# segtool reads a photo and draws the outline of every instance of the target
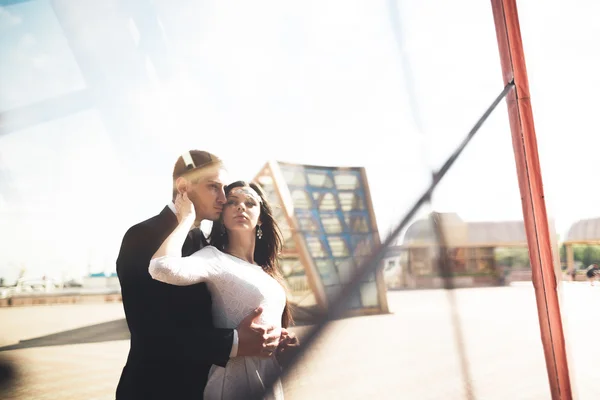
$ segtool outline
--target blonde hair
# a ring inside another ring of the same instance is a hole
[[[224,168],[224,164],[220,158],[208,152],[199,150],[191,150],[179,156],[173,168],[172,179],[173,177],[173,199],[177,196],[177,191],[175,185],[176,180],[181,177],[185,177],[194,182],[198,181],[204,173],[216,169]]]

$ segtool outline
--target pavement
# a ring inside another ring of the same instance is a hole
[[[391,314],[349,318],[333,322],[284,379],[286,400],[323,399],[477,399],[551,399],[542,347],[533,287],[526,283],[508,287],[442,290],[389,291],[388,296]],[[0,363],[11,363],[15,368],[16,378],[0,392],[0,399],[73,400],[114,399],[114,392],[129,346],[120,303],[68,305],[0,308]],[[592,287],[587,283],[564,282],[561,291],[561,302],[574,398],[600,400],[600,348],[596,345],[600,330],[600,286]],[[301,338],[311,327],[296,327]]]

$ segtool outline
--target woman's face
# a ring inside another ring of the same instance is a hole
[[[259,222],[260,212],[260,197],[251,187],[236,187],[229,192],[223,211],[223,222],[227,231],[244,230],[253,230]]]

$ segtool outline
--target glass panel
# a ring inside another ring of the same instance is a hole
[[[287,251],[294,251],[297,249],[296,246],[295,240],[293,240],[293,238],[290,234],[290,236],[284,239],[284,249]]]
[[[268,191],[265,188],[265,192],[267,199],[275,210],[273,211],[275,212],[279,212],[281,211],[281,207],[279,206],[280,202],[278,197],[276,193],[271,186]]]
[[[138,204],[138,210],[133,205],[124,209],[126,214],[119,214],[123,199],[118,200],[114,194],[124,190],[125,180],[117,162],[114,149],[97,110],[89,110],[61,119],[57,119],[6,135],[0,135],[0,162],[8,167],[2,169],[10,178],[9,184],[2,182],[0,188],[11,191],[0,193],[0,241],[8,245],[2,247],[2,263],[24,266],[27,274],[37,277],[65,272],[79,277],[91,273],[106,272],[110,275],[114,270],[113,254],[118,254],[121,238],[117,233],[120,228],[124,230],[123,215],[135,220],[141,213],[156,213],[156,205]],[[82,210],[83,205],[72,200],[78,196],[85,199],[86,207],[97,211],[87,213],[86,218],[75,218]],[[20,274],[20,270],[12,270],[9,275],[2,276],[10,282]],[[28,252],[25,246],[33,242],[39,251]],[[89,241],[82,243],[81,235],[83,231],[89,232]],[[39,226],[52,226],[52,234],[43,231]],[[0,275],[6,273],[0,264]],[[71,243],[80,243],[79,248]]]
[[[330,234],[333,233],[340,233],[344,230],[341,222],[337,215],[333,214],[321,214],[320,216],[321,222],[326,233]]]
[[[299,259],[295,257],[288,257],[281,259],[280,264],[282,272],[286,280],[289,292],[290,301],[297,304],[301,302],[303,306],[308,306],[314,303],[314,299],[304,268]]]
[[[313,198],[319,210],[327,210],[329,211],[337,209],[337,204],[334,193],[328,192],[324,193],[320,192],[313,192]]]
[[[355,295],[350,296],[349,300],[347,304],[347,309],[351,310],[355,309],[358,309],[362,307],[361,302],[360,293],[353,294]]]
[[[352,232],[369,233],[370,229],[368,222],[367,216],[361,215],[350,215],[346,214],[345,217],[346,223],[349,228]]]
[[[287,219],[284,215],[281,215],[284,213],[278,213],[275,218],[278,224],[281,231],[289,231],[290,229]]]
[[[291,275],[294,273],[298,266],[302,267],[301,266],[298,258],[284,258],[280,260],[280,267],[283,275],[286,279]],[[302,271],[303,273],[303,268]]]
[[[352,190],[360,188],[360,181],[357,174],[354,174],[346,172],[334,172],[334,178],[335,184],[338,190]]]
[[[265,171],[265,173],[259,177],[257,179],[258,183],[262,186],[266,193],[268,189],[271,193],[273,190],[273,181],[272,177],[268,173],[268,171]]]
[[[67,272],[112,271],[121,239],[128,227],[155,214],[170,199],[172,155],[198,143],[198,131],[231,138],[209,143],[241,175],[253,173],[272,157],[333,165],[367,165],[382,237],[431,180],[430,168],[435,171],[500,89],[500,65],[489,2],[470,2],[466,8],[451,2],[339,2],[341,6],[320,7],[318,11],[299,5],[273,7],[269,2],[239,2],[236,7],[224,7],[214,1],[79,2],[66,0],[0,1],[0,112],[83,89],[83,74],[103,97],[98,120],[107,135],[97,135],[94,128],[79,120],[50,129],[34,120],[29,127],[0,137],[0,208],[1,268],[12,271],[22,267],[39,276]],[[289,398],[310,399],[335,391],[337,398],[396,397],[399,387],[406,398],[550,398],[526,247],[521,241],[497,246],[522,246],[494,256],[511,266],[506,280],[522,280],[521,284],[454,292],[460,301],[448,303],[448,292],[435,290],[389,292],[391,315],[342,321],[353,326],[341,333],[360,337],[379,332],[374,323],[385,320],[408,330],[383,329],[386,357],[395,367],[379,369],[381,354],[367,341],[347,340],[334,328],[323,334],[323,352],[313,352],[297,370],[307,372],[286,386]],[[534,103],[539,139],[547,195],[556,194],[560,239],[570,223],[595,216],[598,208],[594,174],[598,147],[589,133],[598,131],[597,104],[591,98],[600,61],[596,53],[598,2],[587,1],[587,8],[566,7],[560,2],[520,2],[523,29],[525,45],[539,51],[528,51]],[[457,212],[466,222],[520,219],[522,209],[515,174],[506,109],[501,105],[457,162],[435,194],[436,208]],[[590,283],[563,282],[565,312],[575,313],[570,357],[574,370],[588,374],[572,382],[582,398],[598,398],[594,367],[600,351],[593,343],[600,327],[594,313],[595,289],[581,290]],[[47,393],[31,356],[42,354],[44,364],[55,356],[66,362],[63,377],[78,369],[83,377],[117,370],[112,362],[90,371],[75,353],[90,349],[112,354],[123,351],[123,343],[105,342],[10,353],[26,368],[15,392]],[[73,328],[67,325],[90,326],[104,321],[86,319],[101,312],[81,312],[82,321],[70,305],[66,313],[56,314],[58,306],[36,310],[54,316],[28,319],[15,341]],[[368,204],[360,185],[327,174],[313,180],[326,188],[352,188],[338,198],[344,210],[363,210]],[[296,257],[282,262],[294,294],[310,293],[302,265]],[[137,129],[128,117],[138,106],[116,107],[141,98],[150,91],[163,101],[151,101],[142,117],[153,129]],[[151,57],[161,79],[133,94],[120,86],[147,86],[133,64]],[[111,383],[100,392],[75,395],[70,381],[57,378],[53,388],[64,389],[64,398],[110,397],[115,388]],[[455,253],[456,269],[478,271],[490,254],[462,255]],[[433,236],[417,235],[403,244],[415,244],[425,265],[431,265]],[[294,189],[304,189],[308,183],[302,167],[283,175]],[[573,268],[591,261],[591,250],[570,247]],[[405,285],[420,288],[411,265],[409,255],[402,258]],[[372,303],[373,295],[360,287],[348,307],[353,308]],[[155,57],[175,66],[171,80],[162,73]],[[575,68],[568,85],[555,85],[556,77]],[[336,266],[349,277],[355,257]],[[488,246],[499,231],[492,236],[481,232],[479,245]],[[160,40],[150,26],[159,24],[169,41]],[[311,192],[296,209],[313,208]],[[47,118],[72,119],[65,115],[48,108]],[[244,158],[232,143],[247,143]],[[436,385],[415,384],[434,375]],[[117,310],[122,319],[122,307],[115,303],[101,306]],[[456,337],[464,346],[457,350],[454,340],[429,340]],[[305,304],[315,298],[303,295],[293,298]],[[335,284],[326,290],[330,298],[340,290]],[[128,25],[135,28],[135,35],[122,35]],[[244,141],[258,131],[262,140]],[[60,30],[71,31],[68,45]],[[435,273],[428,288],[440,282]],[[366,133],[366,140],[347,140]],[[406,91],[408,82],[414,84],[414,93]],[[30,160],[44,160],[42,169]],[[268,197],[276,201],[271,183]],[[332,365],[339,378],[331,380]],[[307,327],[294,327],[301,336]],[[436,363],[423,362],[435,354]],[[449,317],[457,316],[459,330]],[[520,354],[516,369],[513,353]]]
[[[294,190],[293,190],[291,194],[294,207],[300,209],[308,209],[312,208],[312,204],[311,199],[307,192],[303,190],[298,189]]]
[[[368,257],[353,257],[353,262],[355,266],[354,269],[356,270],[362,266],[368,261]],[[363,280],[363,282],[367,282],[374,281],[375,279],[375,274],[368,274]]]
[[[352,192],[339,192],[338,196],[340,203],[341,209],[344,211],[360,210],[364,210],[365,206],[361,196],[359,194]]]
[[[375,273],[370,273],[372,274],[368,274],[364,281],[365,282],[374,282],[376,281],[376,277]]]
[[[4,7],[0,6],[0,74],[2,81],[2,92],[0,96],[0,111],[18,108],[43,100],[55,98],[66,93],[85,88],[86,85],[50,2],[46,1],[28,1]]]
[[[306,181],[303,169],[297,168],[282,167],[281,169],[283,177],[288,186],[302,186],[302,187],[306,186]]]
[[[371,254],[372,248],[372,239],[371,235],[352,235],[351,240],[353,252],[353,256],[367,256]]]
[[[363,307],[377,307],[379,303],[378,300],[378,293],[377,288],[374,282],[372,283],[362,284],[360,287],[360,296]]]
[[[274,214],[275,214],[278,220],[282,210],[280,206],[280,202],[279,197],[276,192],[273,183],[272,177],[265,172],[263,174],[256,178],[256,180],[261,186],[268,200],[271,204],[274,210]]]
[[[284,240],[283,247],[284,251],[286,251],[290,252],[296,250],[296,244],[294,239],[293,238],[292,231],[289,229],[284,229],[286,230],[282,230],[283,242]]]
[[[333,188],[333,183],[329,175],[325,172],[316,171],[312,170],[314,171],[307,172],[308,184],[311,186],[322,188]]]
[[[285,216],[282,208],[281,208],[277,206],[274,206],[272,207],[273,211],[273,215],[275,219],[279,221],[281,220],[285,220]]]
[[[339,285],[332,285],[330,286],[325,286],[325,293],[328,299],[332,299],[336,298],[341,290],[341,286]]]
[[[345,310],[352,310],[362,308],[360,292],[360,288],[358,288],[354,294],[350,296],[346,305],[345,306]],[[325,287],[325,292],[328,299],[333,299],[337,297],[342,289],[342,285],[334,285]]]
[[[324,258],[328,256],[328,255],[322,242],[320,238],[314,237],[306,237],[305,239],[310,253],[313,258]]]
[[[356,269],[356,264],[352,258],[345,258],[341,259],[336,259],[335,264],[342,284],[347,284],[351,280],[354,273]]]
[[[350,254],[346,242],[343,238],[339,237],[331,237],[331,236],[327,238],[329,243],[329,244],[333,257],[339,258],[340,257],[346,257]]]
[[[297,219],[299,226],[300,230],[306,232],[316,232],[320,230],[318,225],[314,219],[311,215],[305,215],[297,215]]]
[[[338,274],[331,259],[321,260],[316,260],[315,264],[320,275],[324,286],[339,285],[340,281]]]

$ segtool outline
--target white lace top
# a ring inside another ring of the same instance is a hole
[[[243,319],[259,306],[263,306],[263,312],[259,318],[260,323],[274,326],[281,330],[281,319],[286,300],[285,292],[281,285],[258,266],[222,252],[210,245],[187,257],[167,256],[154,259],[150,262],[149,272],[154,279],[170,284],[182,286],[206,282],[211,293],[214,324],[217,328],[236,328]],[[251,394],[262,389],[262,383],[267,377],[279,371],[275,356],[269,359],[254,357],[234,357],[228,362],[226,368],[212,366],[204,395],[204,399],[228,399],[238,397],[242,394]],[[283,399],[282,385],[278,382],[269,398]]]

